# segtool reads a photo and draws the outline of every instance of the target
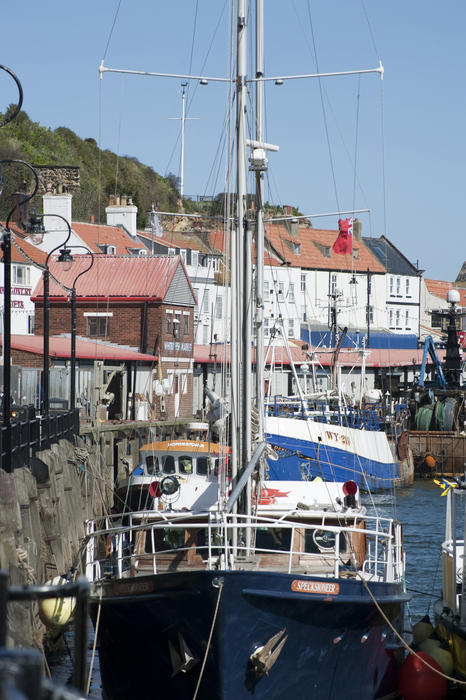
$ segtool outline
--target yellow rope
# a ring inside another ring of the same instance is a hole
[[[219,582],[219,588],[216,605],[213,618],[208,640],[200,672],[198,680],[195,691],[193,696],[193,700],[196,700],[205,667],[207,659],[208,654],[210,647],[214,629],[219,606],[223,587],[224,583],[222,579]]]

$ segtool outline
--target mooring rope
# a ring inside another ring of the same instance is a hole
[[[465,686],[466,682],[450,676],[439,670],[433,666],[416,652],[405,640],[388,618],[377,601],[370,589],[366,581],[360,572],[356,572],[366,589],[377,609],[395,635],[410,654],[412,654],[426,666],[437,674],[445,678],[446,680],[451,681],[457,684]]]
[[[97,642],[102,602],[102,595],[103,591],[102,588],[100,590],[99,603],[96,620],[93,645],[90,665],[88,679],[86,689],[86,696],[89,696],[91,682]]]
[[[219,587],[216,605],[213,618],[208,640],[202,664],[198,680],[195,691],[193,696],[193,700],[196,700],[200,685],[203,675],[207,659],[208,653],[210,649],[211,642],[216,621],[218,611],[222,592],[224,584],[222,578],[219,582]]]

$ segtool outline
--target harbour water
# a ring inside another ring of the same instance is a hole
[[[433,603],[440,593],[441,585],[441,572],[440,545],[444,538],[445,514],[446,499],[441,496],[442,490],[430,480],[417,480],[413,486],[396,492],[395,507],[393,494],[364,495],[362,499],[369,512],[377,511],[380,515],[395,516],[403,523],[404,540],[407,562],[407,587],[413,597],[409,605],[409,613],[413,624],[431,610]],[[89,697],[95,700],[101,700],[101,693],[98,657],[97,653],[92,666],[92,673]],[[69,655],[52,669],[54,679],[64,684],[71,675],[72,667]],[[89,649],[89,668],[91,665],[93,634],[90,624]],[[72,636],[67,640],[72,653]]]

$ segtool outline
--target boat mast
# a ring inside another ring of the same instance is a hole
[[[258,412],[258,438],[262,441],[264,432],[264,327],[263,323],[264,315],[263,290],[264,284],[264,170],[256,170],[256,266],[255,270],[256,278],[256,304],[255,313],[256,335],[256,401]],[[262,78],[264,74],[264,40],[263,0],[256,0],[256,78]],[[264,83],[261,79],[256,84],[256,140],[261,144],[264,140]]]
[[[231,290],[232,312],[231,364],[232,389],[231,393],[232,443],[232,475],[234,483],[243,467],[249,462],[251,452],[251,420],[250,416],[251,400],[250,361],[251,356],[250,305],[250,287],[247,283],[247,279],[251,257],[249,241],[250,235],[246,220],[246,70],[247,63],[246,40],[246,0],[238,0],[237,13],[236,124],[236,181],[237,186],[236,199],[236,220],[231,243]],[[251,500],[246,496],[246,504]]]

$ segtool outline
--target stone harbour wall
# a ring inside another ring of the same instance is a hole
[[[76,567],[82,555],[79,544],[83,541],[85,520],[109,511],[113,502],[113,475],[101,457],[99,444],[77,438],[76,446],[65,440],[36,455],[32,470],[22,468],[10,473],[0,470],[0,568],[8,571],[10,584],[43,583]],[[39,619],[37,604],[9,603],[8,608],[8,644],[14,646],[34,646],[41,649],[45,629]]]

